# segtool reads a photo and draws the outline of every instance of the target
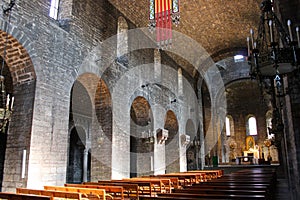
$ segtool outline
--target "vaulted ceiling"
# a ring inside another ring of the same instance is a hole
[[[235,0],[228,1],[216,0],[180,0],[180,13],[181,17],[179,26],[173,26],[173,30],[177,31],[185,35],[190,37],[198,42],[217,61],[220,54],[224,54],[246,47],[246,38],[249,33],[250,28],[256,28],[259,20],[259,14],[260,12],[259,7],[261,0],[249,0],[245,1]],[[149,0],[133,0],[129,1],[121,0],[108,0],[114,5],[130,20],[139,27],[148,27],[149,4]]]
[[[229,56],[232,56],[246,50],[247,44],[246,39],[249,34],[250,28],[257,29],[260,17],[260,5],[263,0],[232,0],[228,1],[222,0],[180,0],[180,23],[178,27],[173,26],[173,30],[177,31],[191,38],[200,44],[208,53],[215,62],[219,61]],[[147,27],[149,22],[148,18],[149,14],[149,0],[132,0],[128,1],[122,0],[109,0],[113,5],[123,13],[131,21],[138,27]],[[283,21],[290,18],[296,22],[300,22],[300,13],[299,15],[300,5],[299,0],[273,0],[277,11],[281,13],[280,17]],[[195,76],[195,72],[189,64],[184,64],[187,66],[183,66],[188,73],[193,77]]]

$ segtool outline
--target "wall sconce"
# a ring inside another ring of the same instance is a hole
[[[182,146],[185,146],[189,144],[190,142],[190,136],[185,134],[184,134],[180,136],[181,138],[181,142]]]
[[[156,134],[157,138],[157,142],[158,144],[162,144],[163,142],[167,140],[168,136],[168,130],[164,129],[158,129]]]

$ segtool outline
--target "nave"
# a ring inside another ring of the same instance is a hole
[[[36,199],[40,200],[49,199],[53,200],[56,199],[121,199],[159,200],[170,199],[176,200],[217,199],[265,199],[269,200],[282,199],[289,199],[289,194],[285,193],[284,180],[277,178],[276,167],[264,166],[266,167],[247,167],[226,174],[226,170],[220,169],[198,170],[176,173],[146,176],[125,179],[113,180],[100,180],[97,182],[84,182],[80,184],[66,184],[63,186],[44,186],[44,189],[37,189],[17,188],[15,193],[0,193],[0,198],[12,200],[23,199]]]

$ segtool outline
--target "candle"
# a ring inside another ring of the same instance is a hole
[[[26,170],[25,172],[26,168],[26,149],[23,150],[22,163],[21,178],[25,178],[25,174]]]
[[[252,48],[254,48],[254,39],[253,36],[254,38],[254,33],[253,29],[250,29],[251,38]]]
[[[291,43],[293,40],[291,28],[291,20],[288,20],[287,23],[290,36]]]
[[[10,98],[8,93],[6,101],[6,109],[10,108],[9,107],[9,102]]]
[[[250,39],[251,38],[247,37],[247,41],[248,53],[248,58],[250,55]]]
[[[270,34],[270,39],[271,43],[275,42],[273,40],[273,35],[272,24],[272,20],[269,20]]]
[[[12,97],[11,107],[11,111],[13,109],[14,99],[14,97]]]
[[[296,27],[296,32],[297,36],[298,46],[300,49],[300,42],[299,31],[299,27]]]

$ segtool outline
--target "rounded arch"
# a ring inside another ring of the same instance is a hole
[[[19,171],[19,166],[21,165],[21,161],[16,161],[16,156],[22,156],[20,149],[25,149],[30,153],[31,135],[32,129],[34,96],[36,88],[36,72],[34,67],[32,58],[36,55],[36,51],[32,46],[32,42],[27,38],[26,34],[17,27],[16,26],[12,32],[9,24],[1,18],[0,22],[6,30],[0,30],[0,46],[2,47],[0,51],[0,64],[3,65],[3,74],[6,93],[7,93],[14,97],[13,112],[12,117],[9,123],[4,136],[0,141],[1,150],[0,151],[0,190],[8,185],[10,185],[11,181],[21,186],[26,187],[26,182],[21,178],[21,174],[12,178],[7,172],[12,170],[15,171]],[[14,143],[23,137],[22,143]],[[16,165],[10,165],[11,162],[17,162]],[[11,152],[17,152],[17,154],[11,154]],[[6,149],[10,146],[9,150]]]
[[[75,81],[71,90],[70,113],[70,125],[80,125],[87,131],[87,142],[86,151],[90,152],[88,161],[91,166],[91,171],[88,172],[93,179],[97,180],[110,178],[111,175],[110,170],[111,163],[112,139],[112,103],[110,90],[104,79],[100,79],[97,74],[89,72],[80,75]]]
[[[165,155],[166,167],[166,171],[167,173],[176,172],[180,171],[179,150],[179,144],[180,146],[179,139],[179,132],[178,134],[179,128],[179,124],[177,118],[175,114],[172,110],[168,110],[165,116],[165,120],[164,129],[168,130],[168,138],[165,143],[165,149],[166,157]]]
[[[174,112],[175,111],[169,110],[166,112],[165,121],[164,129],[167,129],[169,131],[168,140],[166,142],[167,145],[173,140],[178,133],[179,128],[179,124],[176,116]]]
[[[137,97],[136,97],[132,103],[130,113],[131,120],[136,124],[140,126],[146,126],[150,124],[153,119],[152,113],[150,105],[148,101],[145,97],[139,96]]]
[[[31,42],[26,36],[26,34],[21,31],[17,28],[14,28],[13,36],[0,29],[0,46],[2,47],[6,46],[6,53],[4,58],[3,57],[3,50],[0,54],[1,56],[5,61],[9,70],[11,74],[12,80],[13,85],[21,84],[29,82],[36,80],[36,75],[34,67],[29,52],[33,55],[35,54],[35,50],[31,46]],[[6,24],[7,23],[1,20],[2,24]]]
[[[154,130],[153,116],[151,108],[149,103],[146,98],[141,96],[137,96],[133,101],[131,105],[130,112],[130,177],[134,177],[143,175],[147,174],[151,174],[152,168],[152,161],[151,157],[153,157],[154,151],[154,140],[155,140],[153,136]]]
[[[87,180],[84,180],[84,152],[86,148],[86,132],[83,127],[79,126],[75,126],[71,129],[70,133],[69,142],[68,162],[67,169],[67,183],[81,183]]]
[[[192,140],[196,135],[196,131],[194,123],[192,119],[188,119],[186,123],[185,131],[187,135],[189,135]]]
[[[197,135],[194,124],[192,119],[188,119],[186,123],[185,132],[185,134],[190,136],[191,141],[191,145],[189,145],[186,151],[187,169],[188,170],[196,170],[197,168],[198,161],[197,160],[198,149],[201,143],[197,144],[198,140],[200,142],[199,136],[197,136]]]

